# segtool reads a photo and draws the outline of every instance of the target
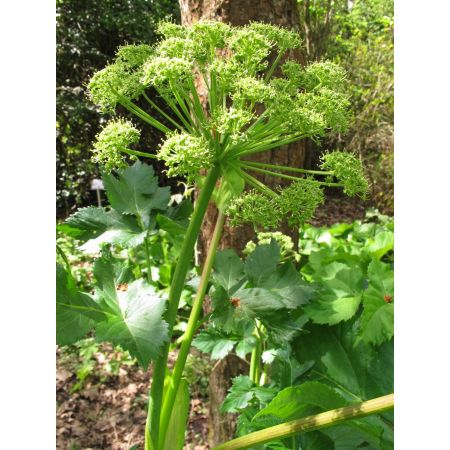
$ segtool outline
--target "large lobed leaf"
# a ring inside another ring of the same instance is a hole
[[[153,287],[142,280],[135,281],[125,286],[125,290],[118,290],[118,285],[129,280],[129,271],[119,263],[115,263],[109,254],[98,259],[94,266],[95,288],[96,293],[95,298],[77,291],[73,280],[61,266],[57,266],[57,342],[61,345],[69,344],[75,342],[84,336],[90,329],[95,329],[97,339],[110,342],[115,345],[119,345],[137,359],[142,366],[146,367],[150,360],[158,357],[161,346],[168,340],[167,324],[162,318],[165,307],[165,300],[158,295]]]
[[[107,313],[106,320],[96,323],[95,327],[98,339],[110,342],[120,346],[129,351],[131,355],[135,357],[142,366],[146,367],[151,359],[156,358],[162,345],[168,340],[167,324],[162,318],[165,307],[165,300],[156,293],[155,288],[141,279],[129,284],[126,291],[119,291],[115,288],[120,283],[123,272],[114,267],[110,259],[101,258],[95,263],[94,272],[97,281],[96,292],[97,300]]]
[[[75,282],[71,275],[59,264],[57,264],[56,271],[56,340],[58,345],[66,345],[74,343],[85,336],[87,332],[93,328],[94,320],[101,320],[105,317],[98,304],[87,294],[80,292],[76,289]]]
[[[153,210],[166,210],[170,196],[170,188],[166,187],[162,188],[158,187],[157,179],[154,175],[154,171],[152,167],[137,160],[134,165],[118,171],[118,178],[111,174],[104,174],[103,179],[109,201],[112,207],[119,212],[125,214],[134,214],[144,226],[148,227],[150,220],[150,212]]]
[[[305,307],[306,312],[315,323],[332,325],[351,319],[357,311],[361,301],[363,292],[364,281],[363,272],[357,267],[352,268],[343,268],[337,271],[334,277],[323,281],[323,288],[316,300]]]
[[[364,310],[361,319],[361,333],[364,340],[368,343],[378,345],[392,338],[394,334],[394,306],[393,302],[394,290],[394,279],[393,272],[389,264],[375,260],[370,263],[368,270],[369,282],[369,286],[367,290],[364,294]]]

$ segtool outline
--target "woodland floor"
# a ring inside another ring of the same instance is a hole
[[[79,390],[73,391],[77,381],[75,366],[76,362],[66,356],[62,357],[61,349],[57,349],[56,388],[57,410],[57,450],[140,450],[143,446],[143,435],[146,417],[146,400],[149,387],[150,371],[144,371],[137,366],[118,362],[113,373],[108,368],[119,359],[110,345],[102,344],[92,357],[93,367]],[[324,205],[317,213],[313,225],[330,225],[337,222],[348,222],[363,218],[366,206],[361,200],[344,198],[330,192]],[[207,442],[207,397],[201,394],[202,389],[198,389],[191,385],[191,405],[188,434],[184,450],[209,450]],[[172,362],[175,355],[171,355]]]

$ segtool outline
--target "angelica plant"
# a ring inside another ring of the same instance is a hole
[[[146,430],[146,449],[161,450],[168,447],[171,437],[167,432],[169,427],[184,427],[175,421],[184,415],[175,409],[186,402],[182,377],[187,356],[198,322],[225,216],[229,216],[233,224],[252,222],[261,229],[276,229],[285,217],[290,227],[297,227],[311,219],[315,210],[324,200],[323,187],[328,186],[342,187],[348,195],[366,195],[367,186],[359,160],[347,153],[330,153],[323,158],[322,170],[315,171],[251,161],[252,156],[307,138],[318,139],[330,131],[345,132],[349,117],[349,102],[344,92],[345,74],[339,66],[329,62],[316,62],[305,68],[287,57],[290,51],[302,45],[297,33],[277,26],[255,23],[240,27],[232,27],[221,22],[203,21],[188,27],[166,22],[159,24],[160,41],[153,47],[144,44],[120,47],[113,63],[93,75],[89,85],[91,99],[102,111],[111,113],[120,105],[134,115],[141,123],[155,128],[165,135],[155,154],[133,149],[139,137],[138,126],[120,118],[113,119],[101,131],[94,146],[94,160],[101,164],[106,172],[122,167],[126,156],[143,156],[164,160],[168,176],[185,176],[189,182],[201,188],[173,277],[164,317],[168,338],[160,347],[154,364],[150,404]],[[219,214],[188,324],[173,372],[167,370],[167,357],[181,294],[193,251],[208,204],[213,199],[217,203]],[[291,181],[289,185],[272,189],[255,178],[260,173]],[[161,110],[155,98],[162,99],[168,107],[168,111]]]

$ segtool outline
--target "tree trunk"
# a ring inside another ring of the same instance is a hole
[[[222,21],[234,25],[245,25],[252,21],[259,21],[279,25],[291,29],[299,30],[299,19],[297,1],[293,0],[180,0],[181,18],[183,25],[189,25],[195,23],[201,19],[210,19]],[[230,386],[231,378],[247,369],[247,365],[243,362],[239,363],[238,358],[232,356],[217,364],[210,376],[209,439],[212,446],[232,438],[235,427],[234,421],[219,413],[220,406]],[[256,161],[278,164],[294,167],[303,167],[306,149],[305,142],[299,142],[275,150],[255,155],[252,159]],[[247,242],[255,238],[255,233],[252,226],[232,228],[226,222],[221,242],[221,248],[233,248],[240,252]],[[217,215],[217,209],[211,205],[208,209],[197,247],[200,263],[208,249]],[[266,184],[272,186],[283,184],[284,180],[254,175]],[[280,231],[291,236],[297,242],[296,231],[284,226]],[[304,63],[300,51],[295,51],[286,56]]]

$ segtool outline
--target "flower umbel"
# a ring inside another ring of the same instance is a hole
[[[359,159],[350,153],[337,151],[325,154],[322,158],[321,168],[332,172],[335,177],[343,184],[344,193],[352,197],[357,195],[365,199],[369,189],[369,185],[365,177],[362,165]]]
[[[124,153],[129,153],[129,146],[139,141],[140,133],[138,129],[129,121],[120,118],[108,122],[97,136],[97,140],[94,144],[93,153],[93,160],[101,164],[107,172],[125,166]]]
[[[170,177],[186,175],[189,181],[192,181],[199,176],[199,170],[211,167],[214,155],[209,148],[207,142],[201,137],[196,137],[186,133],[173,133],[167,138],[161,146],[157,154],[158,158],[164,161],[168,169],[166,174]]]

